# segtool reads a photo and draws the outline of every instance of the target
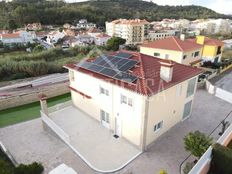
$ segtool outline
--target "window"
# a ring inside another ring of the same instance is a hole
[[[132,98],[127,98],[126,96],[122,95],[121,96],[121,104],[128,104],[129,106],[133,106],[133,102]]]
[[[159,130],[163,127],[163,121],[160,122],[154,126],[154,132],[157,132]]]
[[[169,59],[169,54],[165,54],[165,59]]]
[[[70,81],[74,81],[75,79],[74,75],[74,71],[70,71]]]
[[[128,104],[129,106],[133,106],[133,103],[131,98],[128,98]]]
[[[109,123],[110,122],[109,115],[108,113],[102,110],[100,111],[101,113],[101,120],[107,123]]]
[[[192,105],[192,100],[190,101],[189,102],[185,104],[184,108],[183,119],[184,119],[190,116]]]
[[[196,53],[195,51],[194,57],[200,56],[199,55],[199,51],[197,51]]]
[[[196,78],[189,80],[188,83],[187,93],[187,97],[191,96],[192,95],[193,95],[195,89],[196,79]]]
[[[106,94],[104,95],[109,96],[109,91],[108,90],[101,87],[100,88],[100,94]]]
[[[154,53],[154,57],[155,56],[159,57],[160,55],[160,53]]]
[[[127,97],[123,95],[121,95],[121,103],[127,104]]]
[[[187,57],[187,55],[185,55],[184,54],[183,59],[186,59]]]

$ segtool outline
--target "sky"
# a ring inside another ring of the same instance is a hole
[[[191,4],[204,6],[206,7],[215,10],[217,12],[225,14],[232,14],[232,0],[151,0],[154,2],[160,5],[193,5]],[[67,0],[66,1],[71,2],[75,2],[86,1],[84,0]]]

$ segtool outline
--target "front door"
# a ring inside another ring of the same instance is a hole
[[[110,118],[108,113],[102,110],[100,111],[101,119],[101,124],[105,127],[109,129],[110,127]]]
[[[118,116],[116,117],[115,118],[115,135],[118,135],[120,138],[121,134],[121,120]]]

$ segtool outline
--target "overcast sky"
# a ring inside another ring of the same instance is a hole
[[[208,8],[210,8],[220,13],[228,14],[232,14],[232,0],[152,0],[156,3],[160,5],[192,5],[192,4],[204,6]],[[84,0],[67,0],[66,1],[71,2],[75,2],[86,1]]]

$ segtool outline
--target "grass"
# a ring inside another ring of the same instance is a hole
[[[39,102],[33,102],[35,103],[28,104],[21,106],[16,107],[3,110],[0,111],[0,128],[22,122],[34,119],[40,117],[40,112],[39,114],[40,109],[40,105]],[[70,93],[63,95],[48,99],[48,107],[54,106],[55,105],[66,101],[71,100],[71,98]]]

